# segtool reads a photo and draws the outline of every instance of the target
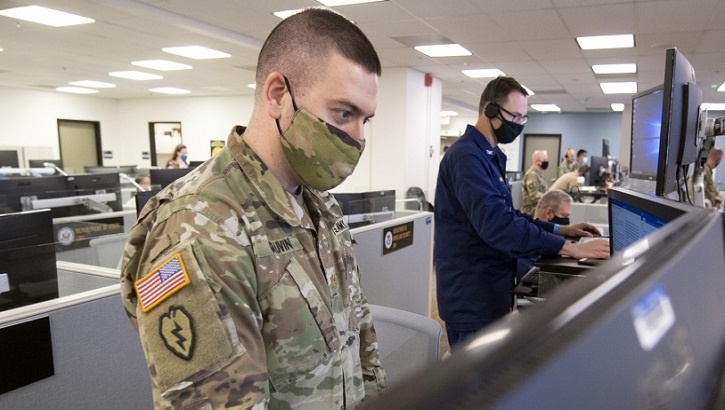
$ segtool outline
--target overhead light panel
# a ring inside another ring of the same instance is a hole
[[[93,88],[115,88],[116,86],[115,84],[104,82],[89,80],[83,80],[79,81],[68,82],[70,85],[75,86]]]
[[[77,87],[70,87],[65,86],[61,87],[57,87],[56,90],[58,91],[70,93],[81,94],[89,94],[98,93],[98,90],[85,88]]]
[[[532,90],[527,87],[523,85],[522,86],[527,92],[529,96],[536,94]]]
[[[630,34],[625,34],[623,35],[615,35],[595,36],[577,37],[576,40],[582,50],[606,49],[629,48],[634,48],[634,35]]]
[[[431,45],[415,46],[414,48],[418,51],[430,57],[446,57],[465,56],[469,56],[473,54],[459,44],[444,44],[442,45]]]
[[[228,58],[232,56],[228,53],[201,46],[183,46],[181,47],[173,47],[163,48],[162,51],[173,54],[194,59],[209,59]]]
[[[247,84],[247,87],[251,89],[256,89],[256,83],[251,83]]]
[[[329,7],[343,6],[350,5],[361,4],[372,3],[376,2],[387,1],[388,0],[315,0],[319,3]]]
[[[144,60],[142,61],[137,61],[130,63],[133,65],[156,70],[163,71],[170,71],[185,70],[192,69],[192,66],[186,64],[178,63],[166,60]]]
[[[275,13],[272,14],[281,19],[285,19],[300,12],[304,10],[305,9],[289,9],[291,10],[286,10],[274,12]]]
[[[457,116],[458,114],[458,112],[452,111],[441,111],[440,114],[440,116],[447,117],[453,116]]]
[[[637,64],[601,64],[599,65],[592,65],[592,69],[595,74],[616,74],[637,73]]]
[[[555,104],[531,104],[530,107],[535,110],[541,112],[561,112],[561,108],[559,107]]]
[[[725,92],[725,83],[724,83],[718,87],[717,90],[719,92]]]
[[[94,19],[84,17],[40,6],[32,5],[30,6],[25,6],[0,10],[0,15],[12,18],[55,27],[71,26],[75,25],[86,24],[95,22]]]
[[[600,83],[600,87],[605,94],[635,94],[637,91],[637,82],[604,82]]]
[[[505,76],[505,73],[498,69],[473,69],[469,70],[462,70],[461,72],[465,75],[471,78],[494,78],[500,76]]]
[[[191,91],[184,89],[172,87],[161,87],[157,88],[153,88],[149,90],[150,92],[157,93],[165,94],[178,95],[189,94],[192,92]]]
[[[611,106],[612,110],[616,112],[620,112],[624,111],[625,105],[622,103],[612,103]]]
[[[136,71],[120,71],[118,72],[110,72],[109,75],[116,77],[142,81],[163,79],[163,76],[159,75]]]
[[[700,107],[701,107],[702,110],[717,111],[725,111],[725,103],[702,103]]]

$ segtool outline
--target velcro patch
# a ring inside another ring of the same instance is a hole
[[[170,306],[169,311],[159,317],[159,332],[166,347],[177,356],[187,361],[192,358],[196,341],[196,337],[194,321],[192,315],[182,306]]]
[[[176,253],[162,264],[140,279],[134,284],[142,312],[147,312],[191,282],[180,253]]]

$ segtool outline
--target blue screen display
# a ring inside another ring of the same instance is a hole
[[[612,221],[611,219],[612,228],[611,232],[613,247],[613,252],[618,252],[623,250],[647,235],[655,231],[668,223],[665,219],[659,218],[644,211],[610,198]]]
[[[653,180],[656,176],[658,163],[663,103],[663,91],[659,89],[652,92],[637,97],[633,99],[632,117],[632,158],[630,171],[632,176],[639,177],[649,177]]]

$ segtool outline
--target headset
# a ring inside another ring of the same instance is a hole
[[[496,88],[502,76],[498,76],[495,81],[491,89],[490,97],[489,102],[486,106],[484,110],[484,114],[487,118],[492,119],[498,116],[500,112],[499,105],[495,101],[495,94]]]

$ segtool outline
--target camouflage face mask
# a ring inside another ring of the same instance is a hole
[[[283,132],[277,119],[277,126],[280,132],[282,143],[282,149],[289,164],[305,184],[318,190],[324,191],[335,187],[344,181],[353,171],[359,160],[365,145],[365,141],[356,139],[340,129],[329,124],[305,110],[297,107],[293,99],[292,99],[295,110],[291,125]],[[285,77],[289,89],[289,83]]]

